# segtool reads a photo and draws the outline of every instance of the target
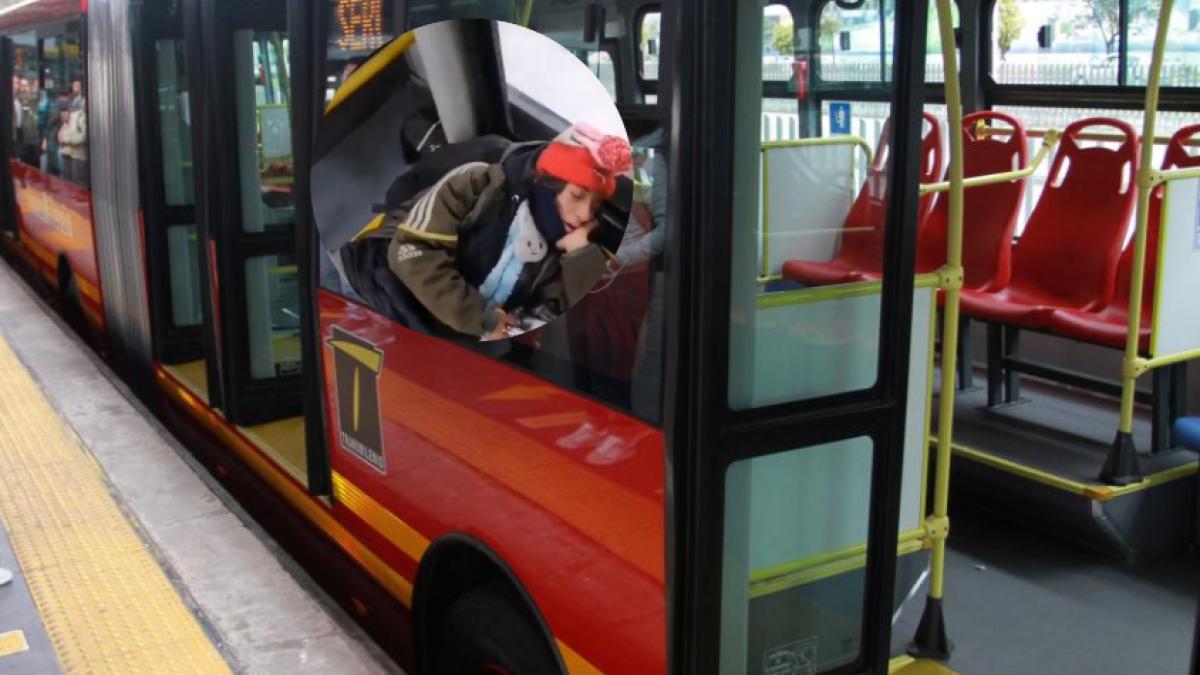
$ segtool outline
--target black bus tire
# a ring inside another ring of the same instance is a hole
[[[86,321],[82,307],[82,298],[73,274],[68,271],[62,277],[60,284],[60,300],[62,313],[68,324],[81,336],[85,336]]]
[[[503,675],[556,675],[560,669],[541,632],[523,610],[521,600],[504,583],[493,583],[469,591],[456,600],[446,612],[437,659],[431,671],[438,675],[473,675],[480,674]]]

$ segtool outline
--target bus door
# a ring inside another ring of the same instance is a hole
[[[739,0],[664,6],[663,24],[678,26],[680,39],[673,107],[677,112],[670,181],[673,227],[669,228],[667,372],[669,655],[672,673],[887,673],[893,612],[916,580],[898,573],[898,557],[923,561],[923,479],[936,290],[914,280],[914,250],[918,213],[918,168],[939,160],[936,127],[920,115],[927,3],[886,3],[886,31],[880,31],[879,2],[835,0],[845,11],[842,25],[878,64],[883,49],[887,68],[872,83],[885,111],[882,137],[865,139],[829,134],[763,140],[778,110],[764,101],[771,79],[792,77],[765,36],[803,28],[808,16],[790,16],[786,6]]]
[[[207,363],[209,381],[220,386],[220,407],[226,420],[251,432],[261,448],[280,461],[300,480],[307,480],[307,464],[304,440],[300,283],[295,232],[296,212],[292,142],[292,103],[287,2],[283,0],[222,1],[185,3],[187,55],[190,71],[200,74],[192,83],[191,116],[197,122],[192,145],[197,148],[198,228],[202,270],[210,276],[203,290],[209,297],[213,320],[206,325],[206,337],[213,346]]]
[[[189,78],[185,52],[182,15],[178,4],[150,3],[141,5],[134,28],[136,56],[134,60],[138,117],[146,123],[139,125],[140,186],[155,360],[208,398],[208,403],[219,406],[219,389],[208,392],[202,327],[209,321],[201,268],[200,237],[197,226]]]

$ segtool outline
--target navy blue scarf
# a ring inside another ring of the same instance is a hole
[[[535,184],[529,192],[529,207],[537,228],[546,241],[548,249],[553,250],[557,242],[567,234],[565,225],[557,212],[556,195],[550,189],[540,184]]]

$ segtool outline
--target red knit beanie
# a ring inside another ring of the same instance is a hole
[[[586,124],[576,124],[546,146],[540,155],[536,165],[537,170],[559,180],[589,189],[608,199],[615,193],[617,176],[631,169],[631,154],[629,144],[619,136],[605,135]]]

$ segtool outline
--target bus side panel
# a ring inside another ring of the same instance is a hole
[[[491,358],[400,327],[361,306],[322,290],[318,295],[330,445],[338,513],[361,540],[370,543],[386,538],[389,548],[411,561],[397,570],[407,576],[430,543],[448,532],[464,532],[482,541],[500,555],[531,594],[570,663],[578,656],[605,673],[665,672],[663,442],[661,431]],[[591,439],[581,429],[586,421],[596,432]]]
[[[22,242],[28,247],[44,276],[57,287],[58,256],[65,256],[75,277],[84,311],[97,327],[103,328],[103,307],[95,251],[90,193],[88,189],[66,180],[43,172],[19,161],[11,161],[11,167],[18,210]]]

